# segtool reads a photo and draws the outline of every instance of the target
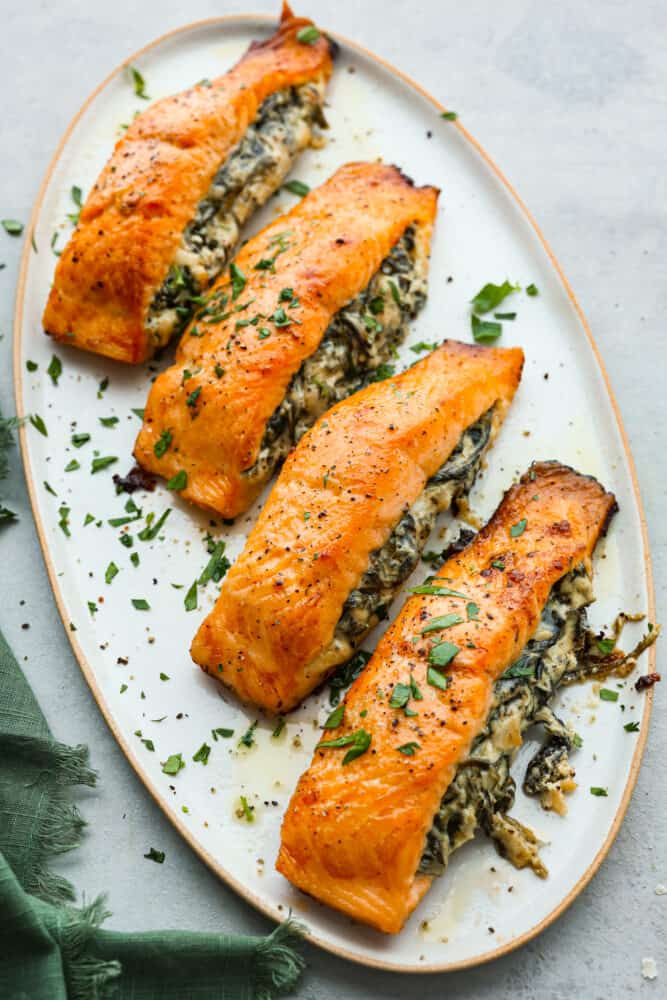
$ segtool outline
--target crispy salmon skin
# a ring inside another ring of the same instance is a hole
[[[188,480],[180,495],[225,517],[233,517],[248,508],[264,484],[248,474],[257,458],[269,419],[283,400],[293,375],[317,349],[333,316],[365,287],[407,227],[415,225],[416,239],[428,247],[437,203],[437,191],[430,187],[415,187],[397,168],[377,163],[355,163],[344,166],[285,215],[268,226],[240,250],[229,274],[212,288],[208,315],[196,318],[179,345],[176,363],[158,377],[150,392],[134,454],[141,467],[169,479],[183,470]],[[167,449],[160,448],[160,439],[170,441]]]
[[[432,582],[431,591],[411,597],[378,646],[370,662],[346,695],[343,722],[325,738],[342,738],[342,747],[316,748],[313,761],[300,780],[284,817],[277,869],[296,886],[325,903],[387,933],[397,933],[431,884],[431,876],[416,874],[429,829],[443,795],[487,719],[494,682],[517,657],[535,631],[552,586],[579,563],[589,558],[615,507],[615,499],[594,480],[555,462],[536,463],[506,494],[496,513],[468,547],[445,563]],[[389,703],[395,685],[415,683],[423,698],[413,703],[418,715],[411,717]],[[459,621],[442,632],[429,630],[435,617],[457,614]],[[356,745],[362,752],[351,760],[345,758]],[[451,661],[438,670],[436,662]]]
[[[125,362],[138,363],[150,357],[161,341],[148,335],[147,318],[150,304],[168,274],[184,231],[221,165],[253,121],[262,102],[274,92],[331,76],[330,42],[321,34],[313,44],[302,44],[296,36],[313,22],[294,16],[285,3],[278,31],[264,43],[254,43],[235,67],[214,81],[203,81],[182,93],[154,102],[130,124],[96,182],[81,211],[79,222],[59,260],[43,319],[44,328],[54,339]]]
[[[318,662],[319,654],[330,644],[346,598],[368,566],[370,554],[384,545],[395,524],[457,445],[463,431],[495,404],[499,423],[514,396],[522,372],[523,356],[521,349],[495,349],[449,341],[402,374],[370,386],[336,405],[307,433],[289,457],[242,553],[225,579],[217,604],[199,629],[191,648],[193,659],[214,676],[233,688],[240,697],[276,713],[291,708],[318,685],[333,664]]]

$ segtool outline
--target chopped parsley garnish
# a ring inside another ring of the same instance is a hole
[[[184,490],[187,486],[188,478],[186,470],[181,469],[172,477],[167,481],[166,486],[169,490],[177,491]]]
[[[242,292],[246,284],[246,279],[244,274],[240,270],[234,262],[232,262],[229,267],[232,284],[232,300],[235,301]]]
[[[277,739],[281,735],[285,728],[286,724],[285,719],[281,716],[278,720],[276,725],[271,735],[272,738]]]
[[[296,35],[296,40],[302,44],[312,45],[319,39],[320,35],[318,28],[311,24],[299,30]]]
[[[97,398],[102,400],[104,392],[105,392],[109,385],[109,377],[104,377],[100,382],[98,387]]]
[[[368,377],[368,382],[379,382],[391,378],[395,373],[395,366],[387,363],[381,363]]]
[[[166,856],[164,851],[157,850],[152,846],[147,853],[143,857],[152,861],[159,864],[163,864]]]
[[[143,421],[144,419],[145,408],[132,408],[132,413],[134,413],[138,418],[139,419]]]
[[[421,630],[421,634],[424,635],[434,631],[439,631],[453,626],[458,624],[463,623],[464,619],[457,614],[447,614],[445,615],[432,618],[426,626]]]
[[[105,456],[101,457],[93,458],[91,466],[91,474],[94,474],[105,469],[116,462],[118,460],[117,456]]]
[[[615,640],[612,638],[603,638],[595,641],[598,649],[602,655],[607,656],[613,652],[615,647]]]
[[[258,339],[262,340],[268,338],[271,332],[268,328],[264,327],[260,327],[258,333]]]
[[[35,362],[31,360],[27,360],[26,363],[26,367],[29,372],[33,372],[37,370],[38,370],[38,364]]]
[[[528,523],[526,518],[523,518],[514,524],[510,528],[510,535],[512,538],[516,538],[522,535],[526,528]]]
[[[46,490],[52,495],[56,497],[59,495],[56,492],[50,485],[47,481],[43,481],[43,484]]]
[[[89,524],[95,522],[95,518],[93,514],[87,513],[85,516],[84,523],[84,527],[88,526]]]
[[[467,595],[449,588],[435,584],[424,584],[410,589],[408,593],[451,597],[467,599]]]
[[[91,617],[95,615],[99,611],[98,607],[96,603],[92,601],[88,601],[87,606]]]
[[[233,737],[234,733],[233,729],[222,727],[217,727],[211,730],[213,740],[217,742],[219,738],[220,739],[224,739]]]
[[[408,756],[413,756],[417,750],[421,748],[419,743],[412,741],[404,744],[396,748],[401,754]]]
[[[419,688],[413,675],[411,673],[409,683],[412,696],[414,700],[418,701],[423,700],[423,696],[421,691]]]
[[[479,607],[476,603],[471,601],[466,606],[467,621],[473,620],[477,620],[477,616],[479,613]]]
[[[623,728],[627,732],[639,732],[640,729],[639,722],[633,721],[625,724]]]
[[[382,296],[378,296],[369,301],[369,307],[370,311],[373,315],[377,315],[384,312],[384,299]]]
[[[43,436],[48,437],[48,432],[44,420],[38,414],[34,414],[29,417],[30,422]]]
[[[441,673],[433,666],[429,666],[427,670],[427,683],[432,686],[444,691],[447,690],[449,683],[449,679]]]
[[[402,683],[396,683],[393,689],[389,703],[389,708],[404,708],[408,703],[412,694],[410,686]]]
[[[102,426],[109,428],[114,427],[119,422],[119,418],[116,416],[111,416],[109,417],[100,417],[99,421]]]
[[[441,118],[447,121],[456,121],[458,118],[458,113],[454,111],[446,111],[441,114]]]
[[[50,377],[53,385],[57,386],[59,378],[62,373],[62,361],[55,355],[53,355],[47,369],[47,373]]]
[[[187,397],[186,401],[186,405],[191,408],[194,408],[201,393],[202,386],[199,386],[191,392]]]
[[[59,508],[60,519],[58,523],[66,537],[70,537],[69,522],[70,507],[64,505]]]
[[[325,741],[318,743],[315,749],[350,747],[343,759],[342,764],[346,765],[365,753],[371,745],[372,737],[368,732],[363,729],[359,729],[352,733],[340,737],[336,739]]]
[[[153,524],[154,514],[147,515],[145,528],[138,534],[138,538],[142,541],[150,541],[155,539],[171,511],[171,508],[167,508],[157,521]]]
[[[493,560],[491,564],[492,567],[497,569],[500,571],[504,571],[505,567],[505,564],[503,560],[497,559],[499,560]]]
[[[330,714],[327,719],[320,728],[328,730],[338,728],[344,718],[345,707],[344,703],[340,703]]]
[[[112,560],[108,565],[105,574],[105,583],[110,584],[119,571],[117,566]]]
[[[414,345],[411,345],[410,350],[415,353],[429,352],[435,349],[439,345],[435,342],[431,343],[421,341]]]
[[[128,685],[124,683],[120,686],[119,694],[123,694],[128,689]]]
[[[150,610],[150,605],[145,599],[141,598],[134,598],[130,600],[132,604],[135,609],[145,611]]]
[[[211,579],[215,582],[219,582],[225,575],[231,564],[224,554],[226,545],[224,541],[220,541],[211,545],[214,540],[210,540],[208,550],[211,554],[211,557],[199,578],[198,583],[202,586],[206,585]]]
[[[250,823],[254,821],[253,809],[254,807],[249,806],[246,796],[241,795],[240,798],[242,813],[246,821]]]
[[[530,662],[528,658],[520,657],[517,661],[506,669],[502,675],[503,678],[516,678],[533,676],[535,672],[535,664]]]
[[[204,742],[191,759],[195,762],[201,762],[203,765],[207,765],[211,751],[211,746],[205,742]]]
[[[159,679],[164,682],[169,681],[170,679],[169,675],[161,671],[159,674]]]
[[[134,87],[135,95],[141,99],[146,100],[150,100],[149,96],[146,92],[146,85],[143,75],[134,66],[129,66],[128,68]]]
[[[77,226],[80,220],[80,213],[83,206],[83,199],[82,190],[78,185],[74,185],[71,189],[70,194],[73,202],[77,208],[76,212],[67,214],[67,218],[73,226]]]
[[[487,283],[474,297],[471,301],[473,311],[480,314],[484,314],[497,307],[506,297],[512,293],[520,290],[520,286],[511,284],[507,279],[501,284]]]
[[[80,463],[76,459],[72,459],[65,467],[64,471],[66,472],[77,471],[80,467]]]
[[[166,429],[161,432],[160,437],[155,444],[153,449],[155,457],[159,458],[163,457],[172,442],[172,434],[170,430]]]
[[[505,320],[512,321],[516,319],[517,313],[515,312],[494,312],[494,318],[498,320]]]
[[[439,668],[445,667],[452,661],[459,651],[460,647],[455,644],[448,641],[443,641],[433,646],[429,652],[429,663]]]
[[[310,186],[298,180],[292,180],[287,182],[283,186],[283,188],[296,196],[303,197],[309,193],[310,189]]]
[[[478,343],[487,344],[495,342],[502,335],[502,327],[500,323],[493,321],[485,321],[480,319],[474,312],[471,316],[471,327],[474,340]]]
[[[284,307],[280,306],[269,318],[277,327],[284,327],[296,321],[286,314]]]
[[[239,747],[243,746],[250,749],[255,743],[254,733],[259,721],[255,720],[249,727],[240,739],[238,745]]]
[[[197,581],[195,580],[190,587],[187,592],[184,599],[184,606],[186,611],[189,612],[197,609]]]
[[[593,786],[590,789],[590,793],[595,796],[600,797],[608,797],[608,791],[606,788]]]
[[[599,696],[601,700],[611,702],[616,702],[619,696],[618,692],[610,690],[611,689],[601,688],[599,692]]]
[[[531,297],[535,297],[539,295],[539,291],[537,287],[533,282],[526,287],[526,294]]]
[[[137,552],[133,552],[130,556],[130,560],[135,567],[139,566],[140,560],[139,554]],[[126,537],[131,537],[129,536],[123,536]]]
[[[186,766],[181,753],[177,753],[169,756],[166,761],[162,763],[162,773],[172,776],[175,776]]]
[[[20,221],[12,219],[2,219],[1,223],[5,231],[12,236],[17,236],[21,235],[24,229],[24,225]]]
[[[72,434],[71,439],[71,443],[74,447],[79,448],[81,447],[91,439],[91,435],[88,433],[83,432],[79,433]]]
[[[379,332],[383,329],[382,323],[377,320],[373,315],[365,314],[365,313],[361,316],[367,331],[372,332],[376,331]]]

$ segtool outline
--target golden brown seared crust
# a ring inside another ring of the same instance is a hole
[[[318,78],[328,78],[332,69],[329,43],[323,35],[312,45],[298,43],[296,33],[312,21],[295,17],[285,3],[278,31],[264,43],[253,43],[237,65],[209,85],[197,85],[181,93],[155,102],[130,125],[99,177],[82,210],[79,223],[59,259],[43,319],[44,329],[56,339],[128,363],[139,363],[152,355],[155,345],[147,339],[146,322],[149,306],[167,275],[183,233],[220,166],[255,117],[260,104],[270,93]]]
[[[596,481],[554,462],[537,464],[508,492],[490,522],[467,548],[447,562],[440,571],[441,585],[463,593],[480,607],[476,621],[466,621],[413,642],[432,616],[455,612],[466,619],[465,600],[442,596],[412,596],[346,697],[343,725],[325,737],[336,737],[363,728],[373,736],[369,751],[343,767],[343,749],[317,749],[309,769],[301,778],[285,816],[277,868],[294,884],[319,900],[385,932],[396,934],[431,884],[431,877],[416,874],[431,821],[458,765],[485,724],[495,681],[518,656],[536,628],[551,587],[575,565],[590,556],[616,502]],[[446,671],[450,679],[446,692],[426,682],[428,650],[432,643],[446,640],[460,647]],[[424,698],[410,703],[419,715],[407,718],[402,710],[388,707],[394,684],[407,682],[413,676]],[[404,756],[396,748],[412,741],[420,744],[413,756]],[[513,539],[510,528],[526,518],[524,533]]]
[[[191,650],[194,660],[210,673],[232,687],[240,697],[277,713],[295,706],[321,682],[327,671],[313,662],[331,641],[345,601],[367,568],[370,554],[384,544],[400,518],[455,447],[465,429],[498,402],[501,419],[514,396],[521,374],[524,353],[519,349],[494,349],[449,341],[401,375],[370,386],[336,405],[307,433],[289,457],[239,559],[227,575],[215,607],[199,629]]]
[[[241,249],[234,262],[247,281],[242,293],[233,301],[228,276],[216,282],[212,292],[230,294],[220,321],[195,320],[182,336],[175,364],[159,376],[151,389],[134,455],[142,467],[168,478],[184,468],[188,478],[182,496],[227,518],[246,510],[261,488],[262,482],[243,473],[255,464],[269,418],[284,398],[291,379],[306,357],[315,352],[334,314],[364,289],[405,229],[415,223],[418,238],[428,249],[438,193],[431,187],[416,188],[396,168],[377,163],[357,163],[344,166],[285,215],[267,227]],[[162,457],[155,457],[154,446],[166,430],[172,435],[172,444]],[[279,327],[271,318],[282,305],[295,322]],[[290,288],[300,303],[296,309],[279,299],[283,288]],[[257,270],[256,264],[275,257],[274,270]],[[242,322],[261,316],[255,325],[242,326]]]

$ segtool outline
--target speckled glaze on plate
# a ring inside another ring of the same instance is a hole
[[[580,785],[565,819],[544,812],[519,792],[513,814],[539,832],[550,879],[514,870],[483,837],[462,849],[398,936],[386,938],[298,894],[273,868],[283,810],[316,741],[318,721],[329,709],[326,690],[292,713],[280,738],[272,738],[274,723],[247,710],[191,664],[187,649],[197,626],[216,598],[215,584],[200,589],[197,611],[185,612],[184,595],[209,559],[203,539],[208,531],[226,541],[229,558],[237,556],[260,505],[229,527],[210,527],[208,516],[183,504],[163,487],[133,496],[144,517],[131,528],[135,545],[125,549],[108,519],[123,516],[126,496],[116,497],[110,476],[127,471],[139,422],[131,409],[143,407],[154,365],[134,370],[57,346],[64,369],[56,386],[46,372],[55,347],[41,331],[41,314],[56,262],[48,248],[55,231],[61,248],[69,231],[70,187],[90,188],[120,130],[140,104],[122,66],[90,97],[68,130],[50,166],[34,210],[21,268],[15,320],[15,382],[18,414],[40,414],[49,437],[27,424],[20,436],[31,502],[52,587],[75,654],[109,726],[148,790],[202,859],[254,906],[278,920],[291,909],[320,946],[363,964],[400,971],[441,971],[473,965],[504,953],[532,937],[562,913],[597,870],[619,828],[635,782],[648,729],[652,696],[637,695],[631,679],[622,686],[618,703],[601,702],[591,686],[569,689],[558,701],[559,714],[575,723],[585,742],[574,761]],[[315,186],[346,160],[380,157],[397,164],[418,182],[443,188],[432,257],[429,301],[400,354],[400,366],[415,360],[408,344],[451,337],[470,341],[469,300],[485,282],[509,279],[539,287],[538,297],[517,294],[502,307],[517,311],[517,320],[503,323],[502,345],[521,345],[528,356],[523,382],[485,473],[472,494],[473,510],[486,519],[505,489],[533,458],[557,458],[600,478],[617,495],[621,508],[608,539],[598,548],[593,624],[609,623],[619,609],[654,612],[645,527],[632,462],[615,402],[583,315],[554,257],[519,197],[460,123],[443,120],[441,105],[391,66],[341,38],[341,49],[328,95],[329,142],[301,157],[293,176]],[[151,98],[159,97],[226,70],[253,38],[269,34],[273,20],[254,16],[215,19],[174,31],[127,60],[143,72]],[[137,536],[147,512],[160,512],[173,508],[157,539],[141,542]],[[285,191],[254,218],[247,236],[295,201]],[[162,773],[160,763],[180,752],[186,765],[175,778]],[[118,462],[91,476],[93,453],[119,456]],[[252,825],[237,816],[241,794],[256,808]],[[239,738],[257,718],[254,747],[237,748]],[[528,741],[512,770],[520,778],[534,747]],[[205,741],[212,747],[207,764],[191,759]],[[212,739],[212,729],[234,728],[235,737]],[[71,445],[72,432],[92,435],[79,449]],[[590,796],[589,786],[608,786],[608,798]],[[110,561],[120,569],[110,584],[104,580]],[[627,720],[640,722],[638,734],[623,731]],[[148,601],[151,610],[136,610],[131,599]],[[99,417],[119,417],[112,427],[101,425]],[[138,568],[130,560],[132,551],[141,554]],[[74,459],[81,468],[64,471]]]

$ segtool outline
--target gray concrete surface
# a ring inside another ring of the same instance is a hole
[[[667,620],[665,404],[667,385],[665,353],[667,226],[666,214],[667,8],[660,2],[607,0],[534,4],[526,0],[474,0],[466,5],[443,0],[340,0],[334,5],[300,0],[301,9],[388,58],[465,117],[465,122],[508,175],[536,215],[579,296],[605,358],[635,454],[649,524],[660,619]],[[168,824],[132,772],[106,728],[72,656],[48,586],[16,456],[7,498],[21,514],[21,523],[1,536],[1,621],[59,738],[89,744],[101,777],[99,789],[82,796],[81,805],[92,826],[82,849],[61,865],[88,897],[107,890],[114,928],[182,927],[264,932],[269,924],[209,873]],[[299,993],[302,998],[492,998],[494,999],[664,997],[667,982],[666,897],[654,895],[655,883],[667,881],[667,826],[664,767],[667,750],[666,693],[658,689],[647,755],[626,821],[599,875],[556,925],[515,954],[471,972],[411,979],[368,971],[307,947],[308,970]],[[43,172],[68,121],[101,78],[120,60],[163,31],[190,20],[244,9],[274,11],[278,0],[192,0],[186,5],[169,0],[58,1],[2,2],[0,217],[28,218]],[[0,259],[8,265],[0,274],[0,396],[5,413],[13,410],[10,330],[20,242],[0,234]],[[652,983],[641,978],[641,957],[650,955],[658,961],[659,978]],[[165,866],[147,863],[142,856],[151,844],[167,851]]]

